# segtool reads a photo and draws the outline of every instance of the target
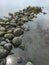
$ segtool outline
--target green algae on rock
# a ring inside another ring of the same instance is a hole
[[[23,34],[24,33],[23,29],[19,28],[16,28],[14,31],[14,35],[17,36],[19,36]]]
[[[22,38],[20,37],[14,37],[12,41],[12,42],[14,46],[15,47],[19,47],[17,46],[21,45],[22,41]]]
[[[23,50],[25,49],[25,45],[23,43],[18,47]]]
[[[7,39],[11,39],[9,40],[13,39],[14,35],[12,33],[8,33],[3,36]]]
[[[5,31],[0,31],[0,36],[3,36],[5,33]]]
[[[41,7],[32,7],[30,6],[26,8],[26,12],[28,12],[32,13],[32,12],[36,14],[41,13],[39,12],[43,12],[42,11]]]

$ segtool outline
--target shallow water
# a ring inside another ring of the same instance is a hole
[[[37,15],[37,18],[34,18],[34,20],[30,22],[30,21],[27,23],[26,24],[30,27],[30,31],[24,33],[23,42],[25,46],[25,50],[24,51],[18,48],[13,50],[14,51],[14,55],[10,56],[7,57],[7,61],[6,65],[16,65],[17,64],[16,59],[17,61],[17,57],[22,56],[24,59],[24,61],[21,65],[25,65],[25,63],[23,63],[27,61],[26,59],[25,61],[25,59],[30,58],[31,58],[32,61],[34,65],[49,65],[49,0],[24,0],[20,1],[20,0],[15,1],[17,0],[12,0],[12,3],[11,0],[7,0],[9,1],[5,0],[4,1],[2,0],[0,3],[0,15],[2,18],[5,14],[6,16],[8,12],[14,12],[19,10],[20,9],[26,8],[25,7],[30,5],[35,6],[39,6],[44,7],[43,10],[43,11],[47,13],[47,14],[44,15],[41,13]]]

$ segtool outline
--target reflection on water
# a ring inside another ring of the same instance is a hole
[[[7,65],[10,65],[12,63],[12,59],[9,57],[7,60]]]
[[[9,56],[11,55],[9,55],[6,60],[6,65],[17,65],[17,61],[15,56],[13,55]]]

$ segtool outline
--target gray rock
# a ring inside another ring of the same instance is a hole
[[[6,32],[9,33],[13,33],[13,31],[14,30],[10,29]]]
[[[3,31],[5,30],[5,28],[1,26],[0,25],[0,30]]]
[[[0,49],[0,59],[5,58],[7,56],[9,52],[8,51],[4,49]]]
[[[0,44],[0,46],[4,46],[7,42],[6,41],[2,41]]]
[[[22,26],[23,25],[23,21],[22,23],[21,21],[17,23],[18,26]]]
[[[26,31],[29,31],[29,27],[25,24],[22,26],[21,27],[22,29]]]
[[[1,47],[0,45],[0,49],[3,49],[2,45]]]
[[[5,31],[0,31],[0,36],[3,36],[5,33]]]
[[[0,25],[5,25],[5,22],[0,22]]]
[[[8,43],[4,45],[4,49],[8,50],[6,51],[11,51],[12,47],[11,43]]]
[[[16,23],[12,23],[11,21],[10,25],[14,27],[18,26],[17,25]]]
[[[28,20],[27,16],[23,16],[21,19],[22,22],[28,22]]]
[[[14,35],[19,36],[23,34],[24,33],[23,29],[19,28],[16,28],[14,31]]]
[[[25,49],[25,45],[23,44],[22,44],[18,47],[23,50]]]
[[[25,65],[34,65],[30,62],[26,62],[28,63]]]
[[[20,37],[14,37],[12,41],[14,46],[17,47],[22,43],[22,38]]]
[[[5,39],[6,42],[9,43],[10,43],[10,40],[9,39]]]
[[[13,39],[14,35],[12,33],[8,33],[3,36],[7,39],[11,39],[9,40]]]
[[[18,57],[17,59],[17,63],[19,63],[19,64],[23,62],[23,58],[22,57]]]

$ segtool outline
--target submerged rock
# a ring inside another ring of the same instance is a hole
[[[34,65],[30,62],[26,62],[28,63],[25,65]]]
[[[22,38],[20,37],[14,37],[12,41],[14,46],[17,47],[22,43]]]
[[[16,28],[14,31],[14,35],[19,36],[23,34],[24,33],[23,29],[19,28]]]
[[[17,59],[17,63],[19,63],[19,64],[23,62],[23,58],[22,57],[18,57]]]

